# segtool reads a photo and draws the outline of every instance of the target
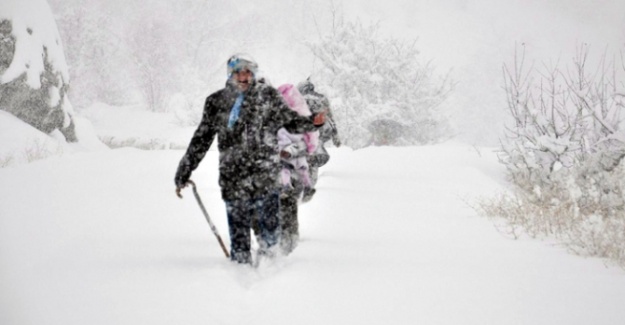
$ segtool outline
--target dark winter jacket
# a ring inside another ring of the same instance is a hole
[[[268,85],[254,82],[245,94],[238,119],[232,128],[228,128],[228,119],[238,93],[235,85],[228,82],[225,88],[210,95],[205,102],[202,120],[194,134],[187,150],[180,162],[175,179],[176,186],[180,187],[188,181],[191,174],[203,159],[217,134],[219,155],[219,182],[224,200],[258,198],[278,189],[279,172],[281,168],[277,142],[277,131],[284,126],[289,132],[298,133],[316,130],[311,117],[303,117],[289,109],[276,89]]]
[[[325,142],[332,140],[336,146],[340,146],[340,140],[338,134],[338,132],[330,106],[330,103],[326,96],[315,91],[314,84],[308,80],[298,83],[298,89],[304,97],[308,106],[313,113],[319,113],[326,110],[326,121],[319,131],[319,142],[316,151],[307,157],[308,163],[311,167],[320,167],[324,165],[329,161],[330,157],[325,147]]]
[[[314,86],[308,79],[298,85],[298,89],[305,99],[308,106],[313,113],[319,113],[326,110],[326,122],[323,127],[320,128],[320,145],[330,140],[339,141],[338,136],[338,131],[334,119],[332,111],[330,107],[330,103],[326,96],[315,91]]]

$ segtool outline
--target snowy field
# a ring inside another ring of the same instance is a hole
[[[291,254],[253,268],[235,265],[225,258],[188,188],[182,201],[174,195],[174,172],[194,129],[178,127],[171,115],[150,113],[138,107],[112,107],[100,104],[75,109],[79,144],[60,143],[58,132],[47,136],[0,110],[0,325],[273,324],[440,324],[625,325],[625,270],[605,265],[603,260],[572,255],[555,243],[524,238],[515,241],[498,232],[492,221],[479,216],[470,206],[478,198],[505,191],[504,171],[492,149],[464,144],[497,144],[506,111],[505,97],[501,89],[501,64],[511,62],[515,44],[524,44],[533,60],[567,60],[581,42],[588,42],[596,51],[621,49],[624,35],[623,1],[603,1],[599,4],[580,0],[529,1],[461,0],[439,1],[398,0],[391,2],[345,1],[348,18],[367,17],[382,22],[386,35],[418,40],[425,56],[443,70],[452,69],[459,86],[448,103],[452,120],[460,131],[455,141],[432,146],[395,148],[377,147],[354,151],[346,147],[330,149],[331,161],[322,168],[316,197],[300,207],[300,246]],[[300,36],[290,22],[300,23],[299,16],[288,11],[293,2],[277,2],[274,7],[250,1],[234,2],[238,14],[227,18],[247,23],[255,10],[263,10],[269,23],[255,21],[256,33],[271,36],[251,50],[277,83],[304,79],[314,62],[302,56],[302,44],[296,44],[280,28]],[[225,212],[217,183],[217,153],[211,150],[193,177],[210,214],[225,241],[229,242]],[[27,10],[23,18],[36,23],[35,30],[51,31],[52,22],[35,15],[23,0],[0,1],[0,16],[11,16],[7,8]],[[21,47],[18,65],[37,81],[42,66],[24,63],[41,58],[41,52]],[[56,41],[54,33],[31,33],[21,27],[19,40],[33,39],[38,47]],[[107,149],[95,135],[114,145],[169,149],[148,151],[134,148]],[[9,70],[11,79],[22,71]],[[53,60],[64,70],[68,67],[58,60]]]
[[[66,152],[47,159],[0,168],[0,324],[91,324],[447,324],[625,324],[625,273],[619,268],[605,266],[603,260],[573,256],[557,245],[531,239],[511,240],[498,232],[490,220],[478,216],[466,203],[504,189],[503,170],[491,149],[473,147],[454,142],[433,146],[399,148],[379,147],[353,151],[348,148],[331,148],[331,162],[322,168],[316,197],[300,207],[301,244],[292,254],[261,265],[256,269],[234,265],[224,257],[189,189],[183,191],[184,199],[175,197],[173,178],[182,150],[145,151],[131,148]],[[225,210],[217,184],[217,153],[212,150],[193,176],[203,199],[224,240],[228,241]],[[0,120],[17,131],[16,121],[3,115]],[[96,129],[107,119],[93,119]]]

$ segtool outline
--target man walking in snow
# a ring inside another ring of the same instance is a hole
[[[283,127],[294,133],[301,133],[315,130],[325,122],[324,112],[308,117],[304,117],[289,109],[276,89],[266,84],[256,82],[255,75],[258,69],[257,63],[248,55],[234,55],[227,62],[228,79],[224,88],[210,95],[205,102],[202,120],[194,134],[176,172],[175,181],[177,194],[186,186],[191,174],[203,159],[217,134],[219,155],[219,182],[222,198],[225,202],[228,220],[231,245],[231,260],[240,263],[252,263],[250,229],[252,217],[256,214],[259,219],[260,234],[259,255],[273,256],[273,246],[278,243],[280,235],[279,202],[280,186],[278,180],[281,167],[277,141],[278,130]]]

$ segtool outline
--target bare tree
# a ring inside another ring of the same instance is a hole
[[[431,63],[418,60],[420,54],[415,42],[407,42],[396,39],[380,37],[380,24],[367,25],[360,22],[350,23],[335,15],[332,31],[326,35],[318,42],[308,44],[313,53],[320,61],[322,66],[315,74],[313,79],[326,90],[335,108],[335,114],[342,138],[344,143],[355,148],[359,148],[370,144],[370,138],[377,136],[371,133],[371,123],[381,120],[393,121],[398,127],[399,138],[406,144],[416,145],[430,143],[439,141],[450,134],[448,120],[438,107],[447,97],[453,88],[453,83],[447,74],[438,77]]]
[[[599,59],[596,69],[590,69],[589,47],[585,44],[579,47],[569,64],[544,65],[539,69],[526,65],[524,48],[516,51],[513,66],[504,66],[504,89],[507,95],[509,111],[515,123],[507,128],[506,136],[501,141],[500,161],[506,166],[510,179],[515,186],[512,193],[491,201],[482,202],[481,209],[486,215],[504,217],[515,234],[518,226],[532,235],[554,235],[566,243],[574,252],[607,257],[625,267],[625,170],[622,161],[625,156],[625,133],[621,130],[625,71],[624,61],[608,60],[606,53]]]

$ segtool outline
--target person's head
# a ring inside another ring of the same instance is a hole
[[[310,77],[304,81],[300,82],[297,86],[297,88],[301,94],[310,94],[314,92],[314,84],[310,81]]]
[[[253,81],[258,70],[258,66],[256,62],[249,55],[243,54],[237,54],[230,57],[228,61],[227,66],[228,76],[241,91],[245,91],[249,88]]]

